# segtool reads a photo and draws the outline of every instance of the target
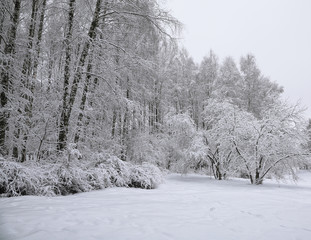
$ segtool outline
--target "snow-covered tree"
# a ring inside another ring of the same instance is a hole
[[[239,163],[237,159],[236,149],[234,144],[235,132],[238,128],[243,126],[243,124],[247,123],[249,119],[253,119],[251,115],[242,111],[236,106],[225,100],[210,100],[203,113],[204,121],[208,129],[204,133],[205,140],[208,147],[207,156],[209,160],[213,174],[216,179],[221,180],[229,176],[233,176],[239,167]]]
[[[217,98],[221,99],[225,98],[229,100],[237,103],[238,101],[238,96],[241,86],[241,75],[237,66],[233,59],[234,58],[229,57],[225,58],[225,59],[220,67],[219,71],[218,80],[217,78],[216,94],[215,94]]]
[[[243,173],[249,177],[252,184],[261,184],[266,176],[280,178],[290,174],[295,177],[295,173],[299,166],[304,160],[307,155],[305,146],[307,138],[305,130],[305,124],[299,108],[288,106],[284,103],[275,104],[274,108],[270,109],[263,113],[263,118],[259,119],[244,110],[240,109],[232,104],[227,102],[211,101],[205,110],[204,113],[206,123],[209,127],[205,134],[206,139],[208,146],[208,154],[215,177],[219,179],[228,174],[235,175]]]
[[[187,152],[191,146],[196,133],[195,125],[188,113],[180,114],[176,114],[172,113],[165,116],[165,123],[164,128],[167,135],[166,144],[167,163],[167,167],[174,169],[178,171],[184,171],[185,167],[184,166],[187,159]]]
[[[273,104],[277,101],[280,95],[284,89],[277,84],[271,81],[266,77],[262,75],[260,70],[257,65],[255,57],[250,54],[245,57],[241,57],[240,63],[241,75],[242,76],[241,81],[239,85],[240,89],[238,96],[239,100],[239,106],[240,106],[247,111],[252,113],[258,118],[262,118],[262,113],[267,109],[271,108]]]
[[[219,66],[218,59],[217,55],[211,50],[210,49],[210,53],[208,57],[204,57],[204,58],[200,65],[199,72],[198,76],[200,84],[202,88],[203,94],[206,99],[211,98],[213,93],[215,89],[216,82],[218,77]]]
[[[307,152],[304,146],[306,144],[307,136],[305,130],[305,123],[301,114],[302,113],[298,106],[288,106],[284,103],[279,103],[274,105],[274,108],[268,110],[263,114],[263,118],[259,120],[255,120],[249,123],[248,129],[249,129],[248,133],[241,134],[240,138],[235,138],[234,143],[236,150],[244,164],[244,170],[249,176],[252,184],[261,184],[265,177],[269,176],[273,176],[277,178],[282,178],[287,174],[292,175],[295,179],[297,167],[299,167],[299,163],[303,162],[307,156]]]

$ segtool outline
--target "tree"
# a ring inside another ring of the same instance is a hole
[[[223,99],[223,98],[227,99],[233,103],[237,105],[239,104],[238,97],[239,97],[239,93],[241,86],[241,75],[239,70],[235,62],[232,57],[230,57],[225,58],[225,59],[220,67],[218,77],[216,84],[217,84],[216,89],[216,95],[215,93],[216,98]]]
[[[207,104],[207,100],[216,97],[214,96],[215,92],[216,84],[218,76],[219,68],[218,58],[215,53],[211,50],[210,49],[210,53],[208,57],[204,57],[204,58],[200,65],[198,74],[197,81],[200,87],[198,92],[199,98],[199,106],[200,112],[202,112]],[[206,126],[204,121],[202,121],[202,128],[204,129],[209,127],[207,126]]]
[[[69,95],[69,99],[67,99],[67,95],[68,81],[69,76],[68,70],[65,70],[64,89],[63,102],[63,106],[61,114],[60,129],[58,142],[58,150],[62,151],[66,147],[69,123],[74,102],[76,97],[78,86],[81,80],[83,68],[85,64],[86,59],[88,55],[90,46],[90,42],[94,40],[96,36],[96,28],[98,27],[100,14],[101,4],[102,0],[97,0],[93,18],[88,33],[88,38],[84,44],[83,48],[78,64],[77,69],[74,75],[70,93]],[[68,17],[69,25],[68,34],[66,40],[71,39],[72,26],[74,11],[74,6],[75,0],[70,0],[69,7],[70,8],[69,13],[69,19]],[[69,42],[67,43],[66,60],[66,64],[65,69],[68,69],[70,62],[70,51],[71,51]]]
[[[205,121],[211,127],[206,131],[205,136],[208,147],[208,155],[215,178],[221,180],[223,176],[235,176],[238,172],[245,174],[249,177],[252,184],[261,184],[267,175],[281,178],[288,174],[295,176],[295,170],[307,155],[305,147],[307,137],[304,128],[305,124],[301,115],[301,111],[298,106],[288,106],[284,103],[279,102],[272,108],[263,113],[264,118],[258,119],[251,114],[226,101],[211,101],[204,111]]]
[[[165,132],[168,136],[167,135],[166,153],[167,165],[166,163],[168,169],[174,169],[178,171],[187,172],[190,167],[194,165],[191,161],[192,160],[189,151],[193,145],[193,141],[197,133],[195,127],[195,125],[189,114],[185,113],[186,114],[177,114],[171,113],[166,115],[165,124]]]
[[[167,86],[166,93],[169,97],[170,103],[174,109],[176,114],[190,112],[191,116],[196,122],[198,121],[197,116],[195,103],[196,99],[196,84],[195,80],[197,72],[197,67],[193,60],[189,55],[186,49],[182,49],[179,51],[175,50],[172,54],[171,58],[172,58],[169,70],[170,70],[166,85]]]
[[[233,143],[240,158],[244,163],[244,170],[248,175],[252,184],[261,184],[267,175],[274,176],[281,179],[285,174],[289,174],[295,177],[295,170],[306,157],[307,153],[303,147],[306,142],[307,137],[304,131],[304,122],[301,115],[302,111],[296,106],[288,106],[283,103],[279,103],[274,106],[274,108],[266,111],[261,120],[255,119],[248,123],[248,127],[242,130],[242,126],[237,129],[239,136],[234,139]]]
[[[266,109],[271,108],[272,106],[279,97],[283,90],[278,84],[271,82],[268,78],[263,76],[256,63],[256,58],[250,54],[245,57],[241,57],[240,64],[241,73],[242,77],[240,85],[240,89],[241,89],[239,93],[240,105],[242,107],[247,111],[252,113],[258,118],[262,118],[262,112]]]
[[[202,88],[204,97],[207,99],[211,98],[214,91],[218,75],[219,67],[218,58],[215,53],[211,50],[209,56],[204,58],[200,65],[198,77]]]
[[[68,21],[68,27],[65,39],[66,57],[65,55],[64,77],[63,89],[62,106],[60,125],[59,131],[58,142],[58,150],[62,150],[64,149],[66,145],[68,129],[69,119],[70,118],[68,102],[69,88],[70,69],[72,50],[71,43],[73,27],[74,16],[75,6],[75,0],[70,0],[69,2]]]
[[[207,157],[210,162],[211,169],[215,178],[219,180],[225,179],[230,176],[234,176],[236,169],[238,165],[236,152],[234,142],[233,143],[234,136],[234,132],[236,128],[236,119],[246,119],[247,115],[240,117],[243,113],[234,105],[225,100],[221,101],[210,99],[202,114],[204,121],[208,128],[204,133],[205,142],[208,149],[207,153]]]
[[[15,55],[16,41],[17,29],[19,22],[20,13],[21,5],[21,0],[15,0],[14,3],[14,12],[13,10],[10,26],[8,33],[8,37],[4,49],[4,53],[2,61],[1,81],[0,98],[1,107],[0,118],[0,154],[6,155],[8,152],[6,148],[6,137],[8,130],[8,125],[9,113],[8,108],[9,108],[8,104],[9,96],[14,88],[13,80],[14,76],[13,68]],[[1,33],[1,38],[5,37]]]
[[[278,103],[283,89],[262,74],[258,67],[254,56],[250,55],[241,58],[239,70],[232,58],[227,57],[221,65],[213,50],[197,65],[185,49],[179,49],[177,42],[171,35],[179,31],[179,23],[154,0],[90,0],[86,1],[66,0],[41,0],[15,1],[3,0],[0,6],[0,67],[1,81],[0,142],[1,154],[19,161],[32,160],[40,161],[57,158],[65,159],[70,149],[86,155],[95,152],[100,152],[139,164],[148,161],[160,166],[181,171],[210,166],[216,179],[223,179],[243,171],[249,176],[253,183],[259,183],[268,175],[281,174],[284,169],[291,169],[304,155],[300,148],[304,141],[297,124],[282,115],[290,108]],[[288,163],[288,168],[280,168]]]

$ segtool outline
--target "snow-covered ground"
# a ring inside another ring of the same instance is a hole
[[[0,240],[60,240],[80,240],[96,239],[103,240],[128,239],[143,240],[188,239],[195,240],[202,239],[206,240],[251,239],[259,240],[264,239],[282,240],[293,239],[311,239],[311,173],[304,172],[300,174],[301,180],[296,185],[292,183],[287,184],[267,183],[261,186],[252,186],[243,180],[216,181],[205,176],[193,175],[184,176],[176,175],[169,175],[166,182],[154,190],[115,188],[62,197],[40,197],[30,196],[0,199]]]

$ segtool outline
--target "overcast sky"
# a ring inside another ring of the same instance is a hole
[[[240,57],[249,53],[254,54],[257,60],[258,65],[264,75],[275,81],[285,88],[284,96],[291,102],[294,103],[300,99],[303,106],[309,107],[305,115],[311,118],[311,0],[190,0],[167,0],[166,9],[170,9],[172,15],[184,24],[184,30],[181,36],[183,44],[195,61],[199,63],[205,55],[207,55],[211,48],[219,57],[221,61],[227,56],[232,56],[238,63]]]

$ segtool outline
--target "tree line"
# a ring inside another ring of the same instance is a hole
[[[232,176],[246,176],[255,184],[260,184],[264,178],[273,174],[279,178],[287,172],[294,173],[297,168],[306,164],[308,153],[306,124],[299,106],[291,106],[280,99],[284,89],[262,74],[253,55],[242,56],[238,65],[230,56],[220,62],[213,50],[197,65],[184,49],[180,48],[175,37],[181,30],[181,24],[155,0],[65,0],[3,0],[0,6],[0,67],[1,79],[0,154],[5,158],[22,163],[31,161],[40,163],[63,157],[70,158],[72,151],[79,151],[79,161],[90,161],[92,153],[103,153],[134,164],[151,163],[159,167],[181,172],[204,167],[209,168],[217,180]]]

